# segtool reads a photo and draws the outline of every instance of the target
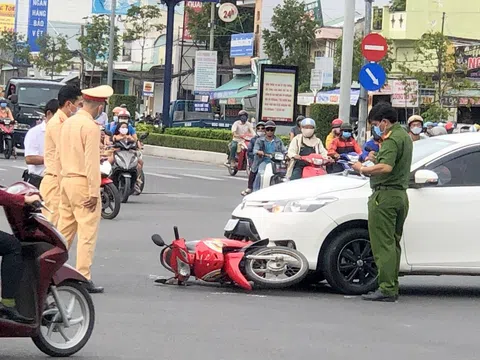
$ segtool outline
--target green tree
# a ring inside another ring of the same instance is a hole
[[[5,31],[0,32],[0,71],[2,71],[5,65],[11,65],[15,70],[18,77],[18,68],[24,66],[30,66],[30,50],[28,45],[26,45],[26,37],[22,34],[17,34],[19,33],[3,30]]]
[[[140,45],[141,51],[140,78],[140,87],[143,82],[144,53],[145,51],[146,41],[151,33],[155,31],[162,31],[165,29],[165,25],[159,23],[158,20],[162,16],[160,8],[154,5],[147,5],[137,6],[133,5],[127,12],[126,18],[125,20],[126,30],[123,37],[124,41],[138,41]]]
[[[361,69],[364,63],[364,58],[361,51],[361,43],[363,38],[363,34],[356,34],[354,41],[353,61],[352,70],[352,81],[358,81],[358,76]],[[340,37],[336,42],[335,52],[334,57],[334,82],[337,83],[340,81],[340,74],[342,58],[342,38]],[[386,57],[379,63],[385,70],[387,74],[391,71],[394,62],[392,48],[393,43],[389,40],[386,40],[389,46],[389,50]]]
[[[92,16],[92,22],[85,27],[86,32],[78,38],[84,58],[92,64],[92,69],[89,86],[92,87],[93,76],[94,72],[97,67],[104,67],[109,57],[109,44],[110,40],[109,36],[110,22],[107,16]],[[114,50],[114,59],[120,54],[120,48],[118,32],[118,28],[115,29]]]
[[[218,19],[216,21],[214,37],[214,50],[218,51],[218,56],[221,61],[226,60],[231,62],[230,53],[231,35],[239,33],[251,33],[254,29],[254,10],[250,8],[240,7],[237,20],[229,23],[226,23]],[[211,3],[204,3],[201,11],[197,13],[191,7],[185,7],[189,17],[188,29],[194,41],[206,44],[207,49],[209,48],[210,38],[210,29],[209,25],[210,21]],[[229,0],[222,0],[221,3],[235,3],[235,1]]]
[[[309,88],[310,74],[312,67],[310,60],[310,47],[315,38],[315,31],[318,26],[317,22],[309,17],[305,10],[305,5],[297,0],[286,0],[283,4],[275,7],[271,22],[272,30],[263,29],[264,49],[269,58],[274,64],[287,65],[297,65],[299,69],[299,79],[300,89]]]
[[[450,39],[440,32],[430,32],[422,35],[420,39],[416,41],[414,49],[414,54],[412,59],[406,59],[402,62],[397,59],[397,66],[402,73],[404,78],[412,78],[418,80],[420,88],[435,89],[436,93],[436,98],[434,102],[426,108],[426,111],[421,115],[427,120],[433,120],[437,121],[448,117],[449,111],[442,106],[442,100],[448,93],[470,88],[475,87],[473,83],[466,78],[466,68],[460,66],[456,64],[455,54]]]
[[[395,12],[399,12],[406,11],[406,0],[390,0],[390,11]]]
[[[34,59],[34,63],[40,70],[44,70],[45,72],[50,74],[52,80],[54,75],[66,70],[71,65],[72,53],[68,47],[67,42],[67,38],[65,35],[53,36],[47,34],[37,39],[37,43],[39,47],[39,53]]]

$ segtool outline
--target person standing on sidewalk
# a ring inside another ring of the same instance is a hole
[[[44,155],[45,175],[41,182],[39,190],[47,208],[51,210],[53,214],[45,210],[42,210],[43,215],[56,227],[58,225],[60,196],[60,159],[58,149],[60,138],[60,133],[65,120],[77,112],[82,105],[82,93],[78,87],[71,85],[65,85],[59,90],[58,97],[59,108],[48,122],[46,126],[44,146]]]
[[[396,111],[387,103],[379,103],[372,108],[370,116],[371,119],[380,121],[380,130],[384,134],[381,148],[375,160],[375,165],[366,168],[359,162],[353,165],[353,169],[364,175],[371,176],[370,183],[373,193],[368,200],[368,223],[371,246],[378,272],[378,290],[362,296],[363,300],[372,301],[394,302],[398,299],[399,285],[398,279],[401,254],[401,241],[404,225],[409,209],[409,202],[407,194],[412,160],[413,143],[408,133],[398,124]]]
[[[100,188],[101,184],[100,163],[100,145],[101,131],[94,119],[103,111],[105,102],[113,93],[113,89],[106,84],[95,88],[83,90],[83,108],[78,113],[67,120],[62,128],[59,147],[61,170],[61,185],[60,216],[58,229],[65,237],[70,249],[77,232],[78,234],[76,269],[89,281],[85,288],[91,293],[102,293],[105,289],[95,286],[91,279],[91,267],[94,255],[101,215],[101,209]]]

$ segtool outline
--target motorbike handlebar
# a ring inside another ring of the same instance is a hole
[[[36,201],[29,205],[34,209],[37,210],[43,209],[42,208],[49,212],[49,213],[53,214],[53,210],[52,212],[48,207],[47,208],[44,202],[40,201]]]

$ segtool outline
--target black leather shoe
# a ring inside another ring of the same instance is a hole
[[[362,299],[368,301],[389,302],[396,302],[398,299],[398,295],[386,295],[381,292],[381,290],[376,290],[375,292],[371,292],[362,296]]]
[[[100,293],[104,293],[104,289],[103,287],[95,286],[95,284],[91,281],[89,281],[89,282],[85,284],[85,287],[89,293],[93,294]]]
[[[35,323],[33,318],[28,318],[20,314],[16,308],[14,307],[7,307],[0,303],[0,318],[1,318],[19,323],[26,324],[31,324]]]

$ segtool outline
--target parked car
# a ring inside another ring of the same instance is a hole
[[[368,179],[357,175],[332,174],[293,181],[270,187],[248,195],[234,211],[225,229],[226,236],[232,238],[269,238],[272,244],[293,247],[303,253],[308,260],[312,276],[317,282],[325,278],[336,291],[346,294],[363,294],[375,288],[377,272],[369,244],[367,199],[372,194]],[[405,275],[480,275],[480,242],[476,240],[475,225],[480,223],[480,214],[477,207],[480,202],[480,134],[464,133],[435,137],[413,143],[414,148],[410,187],[407,191],[410,201],[410,209],[401,242],[402,254],[400,272]]]
[[[24,139],[27,132],[31,127],[35,126],[37,121],[43,117],[44,113],[43,109],[47,102],[58,97],[58,93],[61,87],[65,85],[64,83],[52,81],[39,80],[28,78],[11,78],[5,88],[5,98],[10,100],[10,108],[16,122],[15,126],[14,141],[17,148],[24,149]]]

